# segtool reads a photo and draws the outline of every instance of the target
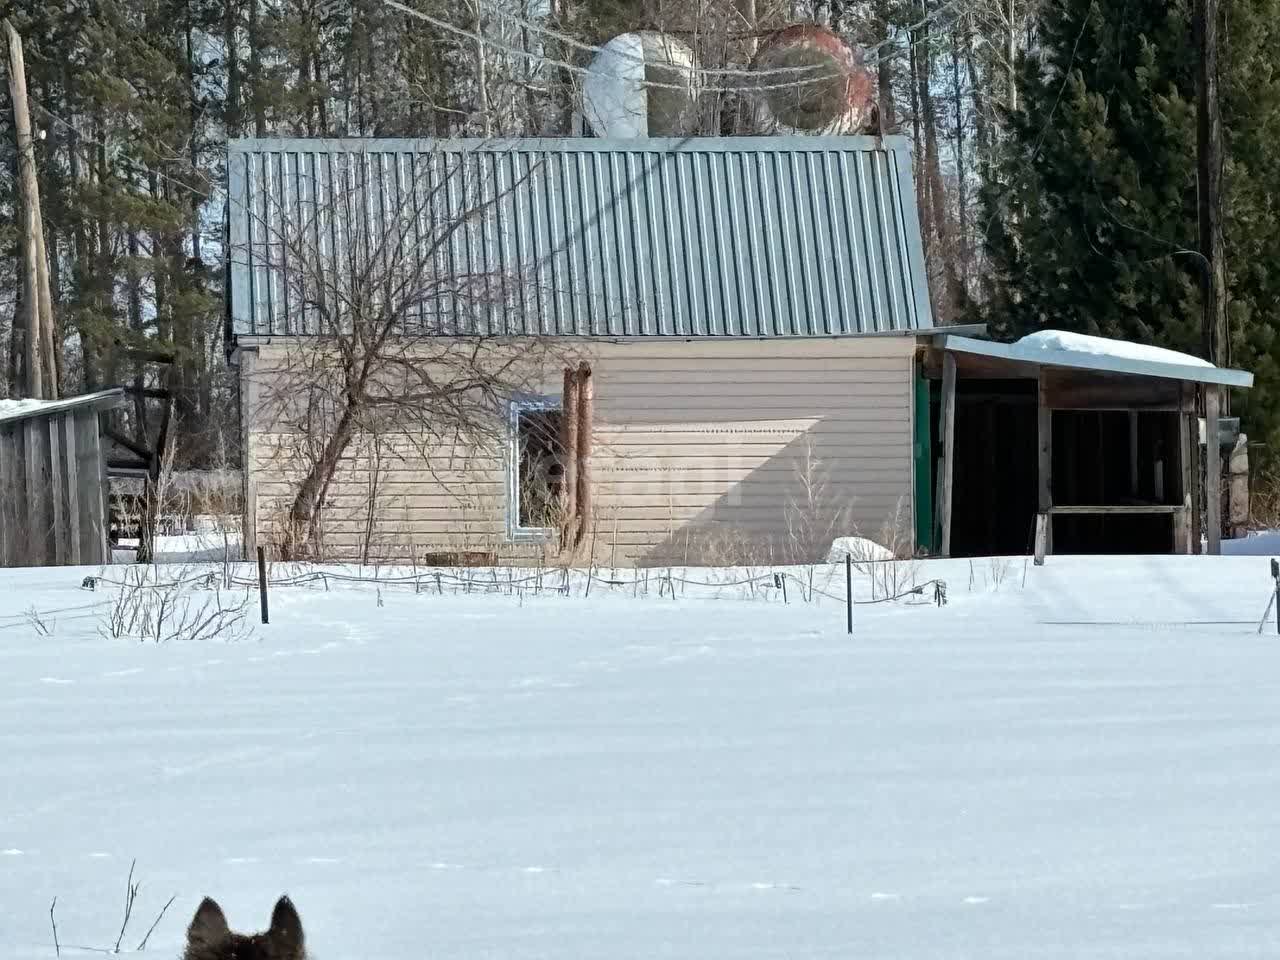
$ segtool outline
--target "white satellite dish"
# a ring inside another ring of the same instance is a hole
[[[694,54],[684,42],[656,32],[642,31],[618,35],[605,44],[589,66],[583,85],[583,110],[585,120],[599,136],[613,138],[640,138],[650,136],[679,136],[689,132],[694,122],[697,96],[694,78]]]

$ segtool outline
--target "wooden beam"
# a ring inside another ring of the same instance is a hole
[[[1173,504],[1115,504],[1111,505],[1070,505],[1052,506],[1046,512],[1051,515],[1164,515],[1176,514],[1184,509],[1181,505]]]
[[[579,522],[576,545],[580,545],[586,536],[588,529],[594,525],[592,477],[592,455],[594,420],[594,386],[592,369],[589,363],[582,361],[578,370],[579,387],[578,436],[577,449],[578,463],[577,486],[577,507]]]
[[[940,552],[943,557],[950,556],[953,501],[953,480],[955,468],[955,421],[957,368],[954,353],[948,351],[944,354],[943,367],[940,435],[943,445],[943,457],[942,474],[939,495],[941,526]]]
[[[567,550],[571,549],[576,539],[578,455],[578,423],[580,392],[577,372],[573,367],[565,366],[563,381],[561,425],[562,431],[561,443],[563,462],[561,501],[562,521],[562,549]]]
[[[1221,388],[1217,385],[1205,385],[1206,442],[1205,446],[1206,494],[1206,515],[1205,523],[1206,553],[1217,556],[1221,551],[1221,451],[1218,426],[1221,394]]]
[[[49,447],[49,493],[51,505],[52,551],[52,563],[62,566],[68,562],[66,542],[67,532],[66,521],[63,452],[61,424],[65,414],[47,417],[47,428]]]
[[[107,429],[102,432],[108,438],[144,460],[148,467],[155,458],[155,454],[149,448],[119,432],[111,429]]]
[[[1195,521],[1196,514],[1194,493],[1195,483],[1193,448],[1197,443],[1194,433],[1195,421],[1194,416],[1194,402],[1187,402],[1187,394],[1191,393],[1190,388],[1184,386],[1183,409],[1178,415],[1178,475],[1180,479],[1180,488],[1178,495],[1185,508],[1185,521],[1186,553],[1197,553],[1199,525]]]
[[[1138,411],[1129,411],[1128,418],[1129,464],[1129,474],[1130,496],[1136,498],[1139,494],[1140,479],[1139,474],[1139,445],[1138,440],[1139,420]]]
[[[27,505],[27,528],[24,542],[21,547],[24,551],[24,565],[33,566],[48,565],[48,526],[43,506],[45,484],[44,469],[48,463],[40,445],[41,429],[40,418],[34,417],[23,422],[25,474]]]
[[[68,564],[79,565],[84,562],[80,539],[81,535],[81,501],[79,487],[79,461],[77,437],[77,412],[73,410],[59,416],[60,431],[64,444],[66,483]]]
[[[1052,469],[1053,463],[1052,408],[1048,406],[1043,376],[1039,384],[1037,414],[1037,512],[1047,517],[1052,504]],[[1047,520],[1044,534],[1045,552],[1052,553],[1052,520]]]

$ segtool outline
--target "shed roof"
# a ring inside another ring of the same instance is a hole
[[[904,137],[788,137],[625,140],[555,139],[492,141],[248,139],[229,143],[230,334],[287,335],[319,333],[319,313],[304,304],[299,256],[304,250],[342,269],[353,237],[376,240],[410,216],[412,242],[429,254],[435,274],[483,285],[488,297],[462,297],[457,283],[445,283],[416,311],[407,333],[645,337],[809,337],[912,332],[933,327],[907,141]]]
[[[122,387],[56,400],[20,400],[0,401],[0,422],[11,422],[43,417],[76,409],[92,407],[102,410],[114,408],[124,401],[124,393]]]
[[[1164,361],[1123,354],[1129,351],[1106,352],[1066,349],[1049,349],[1038,346],[1020,349],[1019,344],[1000,343],[953,335],[943,335],[934,340],[942,350],[981,356],[1026,369],[1044,366],[1087,370],[1238,387],[1252,387],[1253,375],[1245,371],[1206,365],[1190,357],[1186,363]],[[1111,341],[1117,344],[1128,344],[1122,341]]]

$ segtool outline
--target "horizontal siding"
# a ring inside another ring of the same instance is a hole
[[[833,535],[861,532],[874,537],[895,514],[909,532],[912,514],[911,341],[848,341],[697,344],[697,358],[678,355],[682,344],[644,343],[593,344],[589,354],[595,375],[596,429],[592,462],[596,511],[594,546],[617,562],[658,563],[700,559],[726,563],[725,546],[783,562],[797,549],[813,554]],[[379,491],[371,550],[376,556],[405,558],[433,550],[486,549],[512,560],[533,560],[542,548],[505,543],[506,477],[502,454],[442,444],[426,461],[412,437],[387,437],[386,446],[398,456],[370,457],[366,444],[354,444],[326,498],[325,546],[334,556],[357,556],[367,531],[370,490]],[[257,522],[267,544],[304,468],[295,437],[266,430],[251,432],[251,456],[258,494]],[[813,504],[806,499],[805,475],[822,491]],[[814,543],[797,544],[797,527],[813,530]],[[559,395],[560,382],[552,377],[544,392]],[[258,365],[269,366],[271,351],[264,349]]]

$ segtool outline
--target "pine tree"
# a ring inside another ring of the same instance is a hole
[[[1053,0],[1038,17],[1039,50],[1020,65],[1020,109],[1006,117],[1010,142],[983,188],[985,238],[994,281],[992,297],[977,311],[996,333],[1011,338],[1045,328],[1070,330],[1199,352],[1201,258],[1197,250],[1195,53],[1188,2]],[[1280,229],[1274,213],[1280,178],[1266,155],[1277,131],[1278,83],[1272,67],[1278,5],[1272,0],[1228,0],[1224,5],[1224,44],[1221,55],[1223,116],[1227,159],[1224,217],[1233,362],[1255,370],[1258,387],[1235,398],[1253,439],[1280,441],[1280,410],[1275,409],[1280,376],[1273,328],[1279,283],[1264,266],[1280,254]]]

